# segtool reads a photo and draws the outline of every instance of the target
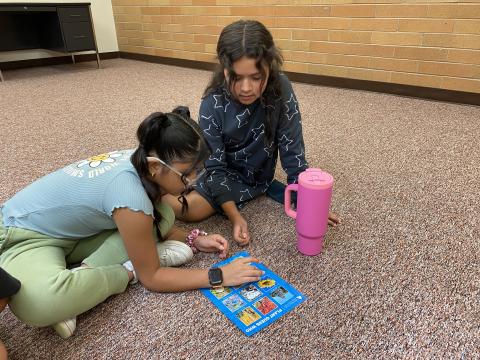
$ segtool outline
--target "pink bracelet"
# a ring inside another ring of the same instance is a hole
[[[187,235],[186,239],[186,243],[192,250],[194,254],[198,252],[199,251],[194,244],[194,240],[196,240],[198,236],[204,236],[208,235],[207,233],[199,229],[194,229]]]

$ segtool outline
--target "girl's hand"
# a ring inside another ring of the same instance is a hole
[[[232,221],[233,229],[233,237],[236,242],[240,245],[246,245],[248,244],[250,240],[250,236],[246,220],[240,215],[239,215]]]
[[[329,213],[328,220],[328,224],[331,226],[336,227],[339,223],[340,225],[340,219],[336,213],[330,212]]]
[[[222,286],[233,286],[240,285],[245,283],[259,281],[264,272],[250,264],[252,262],[258,262],[258,259],[251,257],[245,258],[240,258],[233,261],[225,266],[221,267],[223,275],[223,281]]]
[[[218,234],[209,234],[211,235],[199,236],[193,242],[195,246],[199,251],[206,252],[219,252],[219,257],[222,259],[226,258],[228,251],[229,245],[226,239],[222,236]]]

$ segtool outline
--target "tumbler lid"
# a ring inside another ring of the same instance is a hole
[[[330,174],[317,168],[307,168],[304,172],[300,173],[298,180],[299,185],[307,188],[314,189],[327,189],[333,186],[334,179]]]

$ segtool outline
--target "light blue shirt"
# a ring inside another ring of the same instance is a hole
[[[125,150],[101,154],[73,164],[40,178],[16,194],[4,204],[2,209],[4,226],[21,228],[31,230],[57,238],[83,238],[91,236],[108,229],[115,229],[116,225],[112,218],[113,211],[117,208],[128,208],[135,211],[141,211],[153,217],[153,206],[130,159],[133,150]]]

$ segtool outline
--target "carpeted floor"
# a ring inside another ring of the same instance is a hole
[[[32,328],[18,321],[8,309],[0,315],[0,337],[6,344],[12,359],[223,359],[410,358],[480,359],[480,147],[480,108],[372,93],[296,84],[294,88],[301,106],[307,157],[311,166],[321,167],[335,176],[333,210],[341,215],[343,225],[329,231],[323,253],[315,257],[304,257],[296,251],[294,221],[284,215],[282,206],[266,198],[253,201],[242,211],[250,223],[253,240],[248,250],[309,297],[307,301],[279,320],[251,338],[244,337],[199,291],[177,294],[158,294],[147,292],[139,283],[79,317],[77,331],[70,340],[62,340],[49,328]],[[117,59],[102,62],[102,70],[96,70],[94,63],[5,71],[6,83],[0,83],[0,132],[1,136],[0,203],[33,180],[68,163],[102,152],[135,146],[135,130],[140,121],[152,111],[167,111],[179,104],[188,105],[196,115],[202,92],[210,76],[209,72]],[[216,216],[201,224],[201,228],[230,235],[230,227],[222,218]],[[213,255],[200,254],[190,266],[207,267],[217,260]],[[278,179],[286,179],[279,167]]]

